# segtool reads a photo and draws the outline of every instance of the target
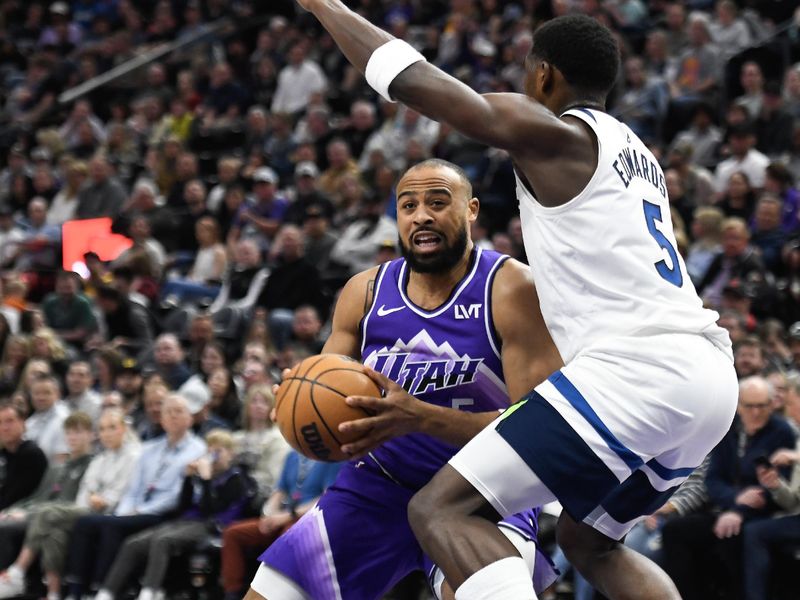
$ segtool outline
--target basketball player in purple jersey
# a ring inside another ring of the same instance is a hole
[[[463,171],[446,161],[428,160],[409,169],[397,184],[399,240],[404,257],[355,275],[342,290],[333,318],[333,330],[323,351],[349,355],[374,368],[377,382],[405,398],[409,418],[407,431],[396,415],[387,421],[388,428],[372,427],[373,433],[386,441],[363,456],[357,442],[347,450],[361,457],[343,466],[337,479],[317,505],[261,556],[262,563],[247,598],[274,600],[368,600],[380,598],[412,570],[425,569],[437,594],[441,594],[443,576],[424,555],[407,521],[407,502],[462,446],[509,405],[509,397],[520,396],[562,363],[539,314],[537,297],[526,266],[499,253],[475,248],[470,237],[470,225],[478,215],[478,202]],[[500,530],[526,560],[537,590],[552,582],[552,567],[535,549],[537,509],[515,514],[499,524]],[[424,432],[416,429],[423,421],[428,427]],[[445,586],[444,597],[453,597]]]

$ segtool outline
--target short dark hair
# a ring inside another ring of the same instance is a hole
[[[18,419],[25,422],[26,415],[23,409],[18,405],[13,402],[9,399],[2,399],[0,402],[0,412],[7,410],[12,410],[15,414]]]
[[[531,55],[551,64],[559,70],[570,85],[577,91],[586,95],[605,98],[617,79],[620,58],[618,45],[608,29],[593,18],[583,15],[568,15],[553,19],[545,23],[534,32]]]
[[[460,166],[445,160],[437,158],[429,158],[413,165],[406,170],[407,173],[420,168],[434,167],[447,168],[453,171],[458,175],[465,187],[467,193],[468,199],[471,199],[473,194],[471,181],[466,173]]]

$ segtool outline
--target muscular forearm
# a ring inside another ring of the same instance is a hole
[[[497,411],[475,413],[452,409],[425,403],[423,404],[426,415],[421,421],[421,432],[457,447],[462,447],[500,415]]]

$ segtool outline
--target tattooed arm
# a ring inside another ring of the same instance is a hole
[[[333,316],[332,331],[323,349],[323,353],[336,353],[351,356],[357,360],[361,360],[360,351],[359,326],[361,320],[371,304],[374,290],[374,283],[378,270],[377,266],[352,277],[344,287],[337,302]]]

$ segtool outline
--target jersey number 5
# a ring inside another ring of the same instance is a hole
[[[683,281],[683,275],[681,271],[676,250],[667,238],[656,226],[656,222],[662,223],[662,213],[659,205],[643,200],[644,213],[648,230],[659,246],[667,252],[672,266],[668,266],[667,262],[663,259],[654,264],[659,275],[664,279],[677,287],[682,287]]]

